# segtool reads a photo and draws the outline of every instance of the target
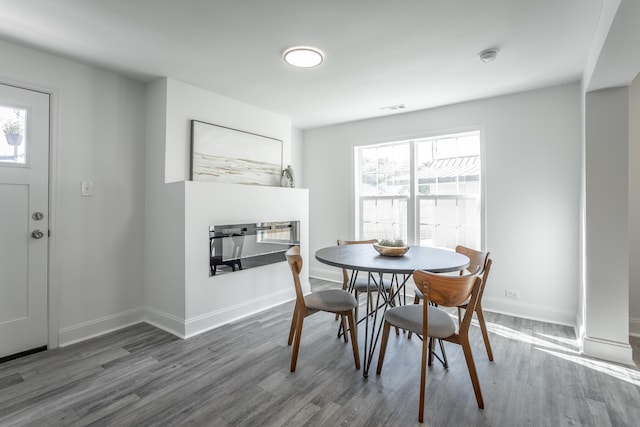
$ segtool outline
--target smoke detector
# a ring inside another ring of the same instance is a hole
[[[495,48],[491,48],[483,51],[478,54],[478,58],[484,63],[491,62],[495,60],[499,51],[499,49]]]

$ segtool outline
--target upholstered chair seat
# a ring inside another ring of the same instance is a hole
[[[338,312],[343,312],[354,309],[357,303],[356,299],[353,295],[343,291],[340,289],[329,289],[312,293],[304,297],[305,304],[308,309],[321,311]]]
[[[385,319],[393,325],[405,330],[421,335],[423,334],[423,309],[421,305],[406,305],[404,306],[396,307],[389,309],[385,312]],[[454,321],[445,311],[433,306],[428,306],[428,314],[429,318],[428,327],[428,336],[435,338],[447,338],[454,334],[456,329],[456,325]]]

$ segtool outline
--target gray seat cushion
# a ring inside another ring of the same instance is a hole
[[[355,308],[357,301],[353,295],[340,289],[329,289],[311,293],[304,297],[307,308],[315,310],[319,310],[333,312],[337,312],[346,311]]]
[[[411,304],[388,309],[385,313],[385,319],[392,325],[421,335],[423,327],[422,325],[423,309],[423,305],[417,304]],[[436,338],[446,338],[454,334],[456,329],[454,320],[444,311],[434,306],[428,306],[428,336]]]
[[[368,285],[368,278],[366,272],[360,272],[358,276],[354,285],[354,289],[360,292],[367,292],[367,288],[371,292],[377,291],[378,287],[374,284],[377,282],[378,284],[380,281],[379,277],[375,276],[375,283],[373,277],[369,286]],[[388,291],[391,287],[391,282],[383,280],[384,289]]]

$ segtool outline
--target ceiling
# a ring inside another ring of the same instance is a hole
[[[395,1],[353,0],[347,1],[267,0],[22,0],[0,0],[0,37],[75,60],[111,69],[145,82],[161,77],[170,77],[255,106],[290,117],[294,126],[303,129],[416,110],[576,81],[581,78],[598,23],[604,0],[405,0]],[[281,56],[283,50],[293,45],[311,45],[325,51],[325,63],[313,69],[296,69],[284,63]],[[489,63],[479,61],[476,54],[487,48],[500,48],[496,61]],[[390,110],[382,108],[404,103],[405,109]]]

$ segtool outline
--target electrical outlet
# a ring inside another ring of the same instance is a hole
[[[513,298],[515,299],[519,298],[519,294],[518,291],[512,290],[507,289],[506,291],[505,289],[505,296],[509,298]]]
[[[84,197],[89,197],[93,196],[93,183],[90,181],[81,181],[81,196]]]

